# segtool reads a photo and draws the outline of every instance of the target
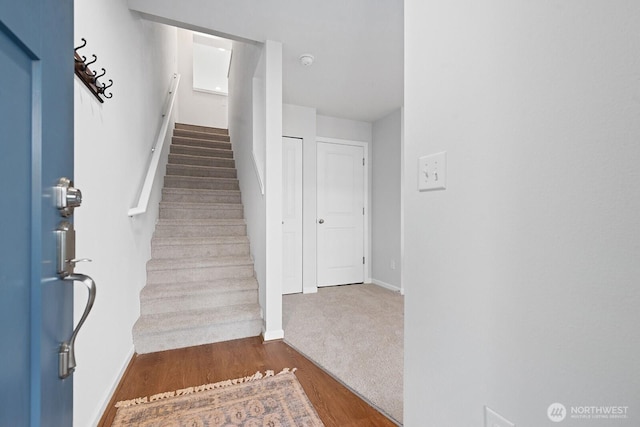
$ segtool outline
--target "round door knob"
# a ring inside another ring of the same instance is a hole
[[[319,219],[318,223],[319,221],[319,224],[323,224],[324,223],[324,219]]]

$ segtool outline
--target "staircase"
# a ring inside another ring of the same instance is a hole
[[[147,264],[147,283],[140,293],[140,316],[133,329],[133,338],[136,352],[140,354],[260,335],[262,322],[258,302],[258,287],[250,254],[233,154],[227,130],[182,124],[175,125],[160,206],[159,218],[152,241],[152,258]]]

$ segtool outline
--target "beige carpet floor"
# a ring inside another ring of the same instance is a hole
[[[319,288],[318,294],[296,294],[283,296],[283,324],[286,342],[308,357],[366,400],[400,424],[402,423],[403,405],[403,336],[404,299],[400,294],[371,284]]]

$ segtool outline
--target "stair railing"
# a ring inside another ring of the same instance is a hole
[[[156,175],[168,129],[180,79],[180,74],[174,74],[170,84],[167,97],[167,101],[163,109],[162,114],[163,119],[156,139],[151,149],[152,154],[148,169],[142,186],[137,205],[128,210],[128,216],[132,217],[136,215],[142,214],[147,211],[148,205]]]

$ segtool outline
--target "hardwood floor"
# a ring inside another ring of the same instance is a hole
[[[278,372],[284,368],[297,368],[296,375],[298,379],[326,427],[354,427],[358,426],[379,427],[394,426],[396,425],[288,345],[281,341],[263,343],[260,337],[251,338],[135,356],[125,374],[99,424],[100,427],[110,427],[116,413],[115,402],[169,391],[251,375],[258,371],[273,370]]]

